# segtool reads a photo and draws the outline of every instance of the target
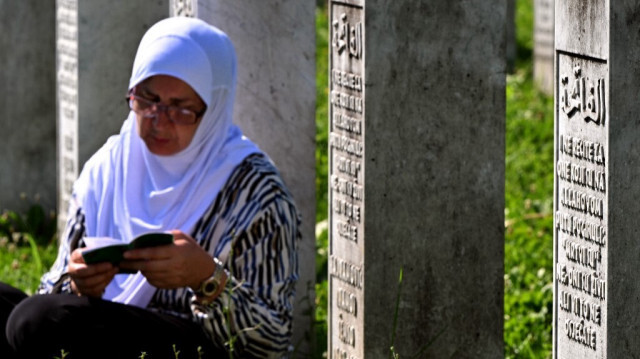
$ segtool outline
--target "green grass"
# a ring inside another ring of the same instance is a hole
[[[553,98],[545,95],[534,87],[532,75],[532,46],[533,6],[531,0],[517,2],[516,15],[518,50],[515,74],[507,76],[506,151],[505,267],[504,328],[505,358],[551,358],[552,345],[553,221]]]
[[[55,213],[46,214],[41,206],[34,203],[24,215],[13,211],[4,210],[0,216],[0,281],[21,289],[29,294],[33,294],[39,283],[40,277],[46,269],[50,267],[55,259],[57,248],[55,244],[56,220]]]
[[[544,96],[532,85],[531,70],[530,66],[518,69],[516,73],[508,77],[507,98],[506,199],[505,220],[505,316],[504,333],[506,358],[546,358],[551,356],[551,350],[553,234],[552,230],[553,222],[553,128],[552,99]]]

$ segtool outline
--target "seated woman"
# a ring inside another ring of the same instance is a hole
[[[227,356],[231,349],[235,357],[284,357],[290,348],[294,288],[297,278],[298,215],[291,196],[271,161],[231,123],[236,79],[236,58],[231,42],[224,33],[200,20],[185,18],[169,18],[151,27],[142,39],[134,63],[127,100],[131,110],[118,135],[112,137],[85,165],[75,185],[69,218],[55,264],[43,278],[37,295],[30,297],[6,285],[0,285],[0,325],[6,322],[6,333],[0,340],[0,357],[52,358],[66,352],[69,358],[138,358],[144,353],[151,358],[176,358],[174,351],[180,351],[179,358]],[[125,251],[124,260],[116,266],[109,263],[86,264],[82,257],[84,237],[110,237],[126,242],[145,232],[164,232],[173,234],[173,244]],[[137,274],[117,274],[122,268]]]

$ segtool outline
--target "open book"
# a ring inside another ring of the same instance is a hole
[[[147,233],[137,237],[129,243],[124,243],[120,240],[107,237],[85,237],[83,240],[88,248],[81,253],[86,264],[91,264],[105,262],[109,262],[116,266],[123,260],[123,253],[128,250],[140,248],[152,247],[170,244],[173,242],[173,235],[169,233]],[[135,273],[127,270],[121,269],[119,273]]]

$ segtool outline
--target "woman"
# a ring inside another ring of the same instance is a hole
[[[180,351],[180,358],[224,356],[232,349],[236,357],[283,357],[289,349],[297,266],[298,216],[292,198],[270,160],[231,123],[235,86],[236,62],[233,47],[225,34],[198,19],[170,18],[155,24],[143,37],[134,62],[127,100],[131,111],[119,134],[111,138],[86,164],[74,187],[70,216],[55,265],[43,278],[37,296],[22,300],[25,296],[6,286],[1,287],[0,310],[8,313],[6,339],[0,346],[19,357],[51,358],[67,351],[70,358],[138,358],[143,352],[153,357],[175,357],[174,351]],[[90,243],[93,237],[111,237],[126,242],[143,233],[169,231],[173,236],[174,244],[128,251],[117,267],[109,263],[85,264],[82,255],[82,243]],[[124,269],[137,274],[116,274]]]

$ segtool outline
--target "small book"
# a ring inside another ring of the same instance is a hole
[[[152,247],[166,245],[173,243],[173,235],[169,233],[147,233],[137,237],[128,244],[116,239],[107,237],[85,237],[83,240],[88,248],[81,253],[86,264],[93,264],[103,262],[109,262],[116,266],[122,261],[124,252],[132,249]],[[134,273],[132,271],[121,269],[119,273]]]

